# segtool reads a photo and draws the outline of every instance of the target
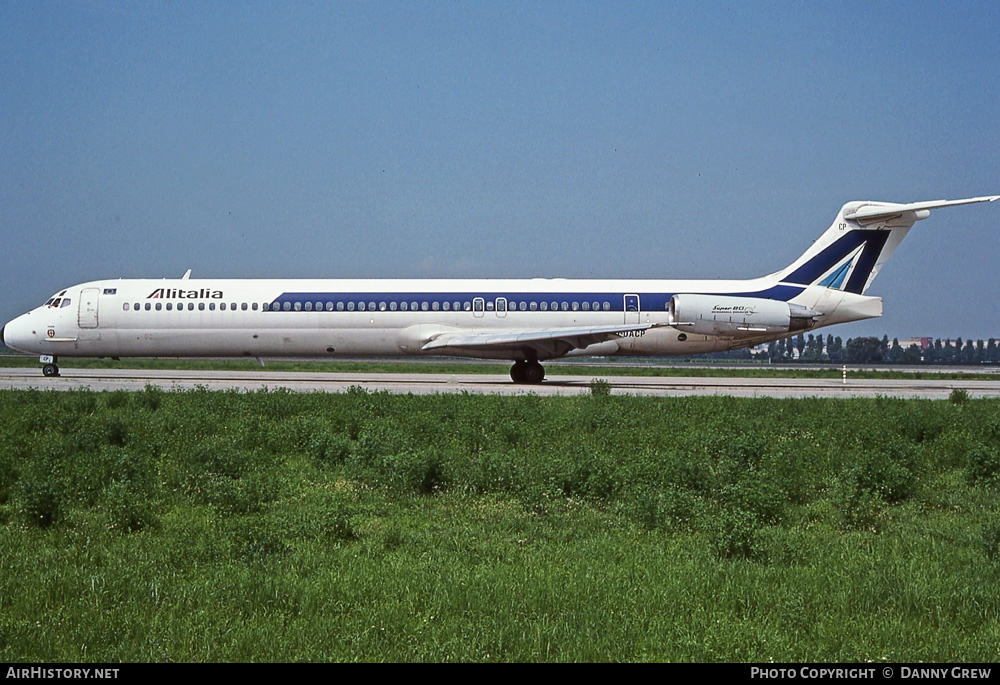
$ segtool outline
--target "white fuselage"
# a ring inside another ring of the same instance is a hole
[[[90,282],[65,289],[45,304],[5,325],[4,338],[9,347],[35,354],[68,357],[203,357],[374,356],[440,354],[516,360],[514,348],[426,351],[421,348],[431,337],[452,331],[471,332],[554,330],[633,324],[657,324],[645,330],[625,331],[615,338],[563,353],[541,354],[538,359],[567,355],[661,355],[694,354],[734,348],[782,337],[789,333],[738,338],[693,334],[671,325],[668,309],[671,295],[689,292],[773,296],[781,287],[766,279],[736,281],[590,280],[540,279],[493,280],[111,280]],[[869,297],[852,312],[851,294],[802,286],[779,294],[806,307],[824,307],[825,314],[813,327],[876,315]],[[839,302],[823,302],[834,295]]]

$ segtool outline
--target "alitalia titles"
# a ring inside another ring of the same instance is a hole
[[[223,291],[203,289],[195,290],[186,290],[166,288],[158,288],[148,295],[147,299],[223,299]]]

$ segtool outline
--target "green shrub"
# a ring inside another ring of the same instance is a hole
[[[982,546],[985,554],[992,561],[1000,560],[1000,518],[995,518],[993,521],[983,526],[981,533]]]
[[[335,465],[344,463],[350,454],[352,443],[347,436],[322,430],[318,430],[309,434],[306,440],[306,453],[320,465]]]
[[[19,511],[24,522],[42,528],[47,528],[60,520],[65,512],[65,487],[60,478],[55,474],[35,473],[21,479],[18,484],[18,491],[17,496],[19,507]]]
[[[831,497],[840,517],[840,524],[843,529],[874,532],[878,531],[884,508],[884,504],[879,494],[864,483],[864,479],[856,468],[852,468],[834,480],[831,490]]]
[[[611,393],[612,384],[604,379],[595,378],[590,381],[589,385],[591,396],[609,396]]]
[[[969,451],[967,456],[968,462],[967,471],[970,480],[973,484],[993,480],[1000,472],[1000,449],[977,442]]]
[[[714,554],[721,559],[751,559],[757,551],[756,544],[757,533],[760,528],[760,523],[757,517],[751,512],[736,508],[724,508],[716,518],[712,529],[711,544]]]
[[[105,489],[105,503],[110,521],[108,527],[131,533],[155,527],[158,523],[152,502],[142,493],[129,483],[121,482],[114,482]]]
[[[389,478],[401,484],[404,489],[411,490],[421,494],[428,494],[441,489],[446,485],[448,479],[446,472],[445,460],[438,450],[431,448],[416,449],[410,448],[403,451],[387,460],[386,467],[393,472]]]

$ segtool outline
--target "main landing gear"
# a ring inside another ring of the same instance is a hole
[[[524,384],[538,384],[543,381],[545,374],[544,369],[538,361],[534,360],[519,360],[511,367],[510,376],[515,383]]]
[[[39,358],[40,362],[44,364],[42,370],[45,377],[55,377],[59,376],[59,368],[56,363],[58,358],[54,356],[44,355]]]

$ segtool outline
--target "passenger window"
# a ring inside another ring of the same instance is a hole
[[[451,306],[449,302],[446,301],[442,303],[442,307],[444,311],[449,311]]]
[[[157,311],[161,311],[162,309],[162,303],[158,302],[155,304],[155,308]]]
[[[396,311],[397,309],[397,303],[394,301],[389,304],[390,311]]]
[[[611,307],[609,302],[605,301],[603,304],[603,310],[606,311],[610,311]]]
[[[373,300],[368,303],[368,309],[373,312],[376,308],[376,304]]]
[[[286,312],[290,311],[291,309],[291,303],[286,301],[286,302],[282,303],[282,310]]]
[[[204,311],[205,309],[205,303],[199,301],[198,306],[199,311]]]
[[[404,301],[400,303],[400,309],[403,311],[408,311],[409,306],[407,302]]]
[[[535,311],[538,309],[538,305],[535,301],[531,301],[529,306],[530,310],[531,311]]]
[[[258,311],[258,303],[255,302],[251,304],[251,307],[253,311]]]
[[[130,305],[128,302],[124,302],[126,303],[123,303],[123,310],[125,311],[129,311],[130,307]]]
[[[540,303],[540,307],[541,311],[548,311],[548,303],[544,301]]]
[[[312,302],[306,302],[304,306],[306,312],[307,311],[312,311],[313,307],[313,306]]]
[[[326,311],[333,311],[334,309],[334,305],[332,301],[327,301],[325,307]]]
[[[575,301],[573,301],[571,307],[573,311],[578,311],[580,307],[579,303]]]
[[[378,306],[380,312],[381,311],[386,311],[387,306],[385,302],[380,302]]]
[[[421,303],[421,311],[428,311],[429,307],[427,302],[425,301]]]
[[[293,306],[294,311],[301,311],[302,307],[302,303],[300,302],[295,302]]]
[[[244,312],[245,311],[249,308],[248,307],[247,303],[241,303],[241,308]]]
[[[361,311],[365,311],[365,309],[366,307],[364,302],[359,302],[358,305],[358,310]]]
[[[347,307],[348,311],[354,311],[355,309],[355,303],[352,301],[347,303]]]
[[[219,302],[219,306],[220,310],[225,311],[227,308],[226,303],[224,302],[220,303]]]
[[[590,303],[585,301],[581,304],[583,311],[589,311],[590,309]]]
[[[337,307],[337,311],[344,311],[345,307],[343,302],[339,300],[336,306]]]
[[[461,303],[457,301],[453,302],[453,309],[458,312],[461,308]]]
[[[412,311],[417,311],[419,307],[417,302],[413,300],[410,304],[410,307]]]
[[[151,305],[148,301],[144,304],[144,308],[146,311],[150,311],[151,309]]]
[[[441,308],[439,302],[435,301],[434,301],[431,306],[431,307],[433,311],[437,311]]]

